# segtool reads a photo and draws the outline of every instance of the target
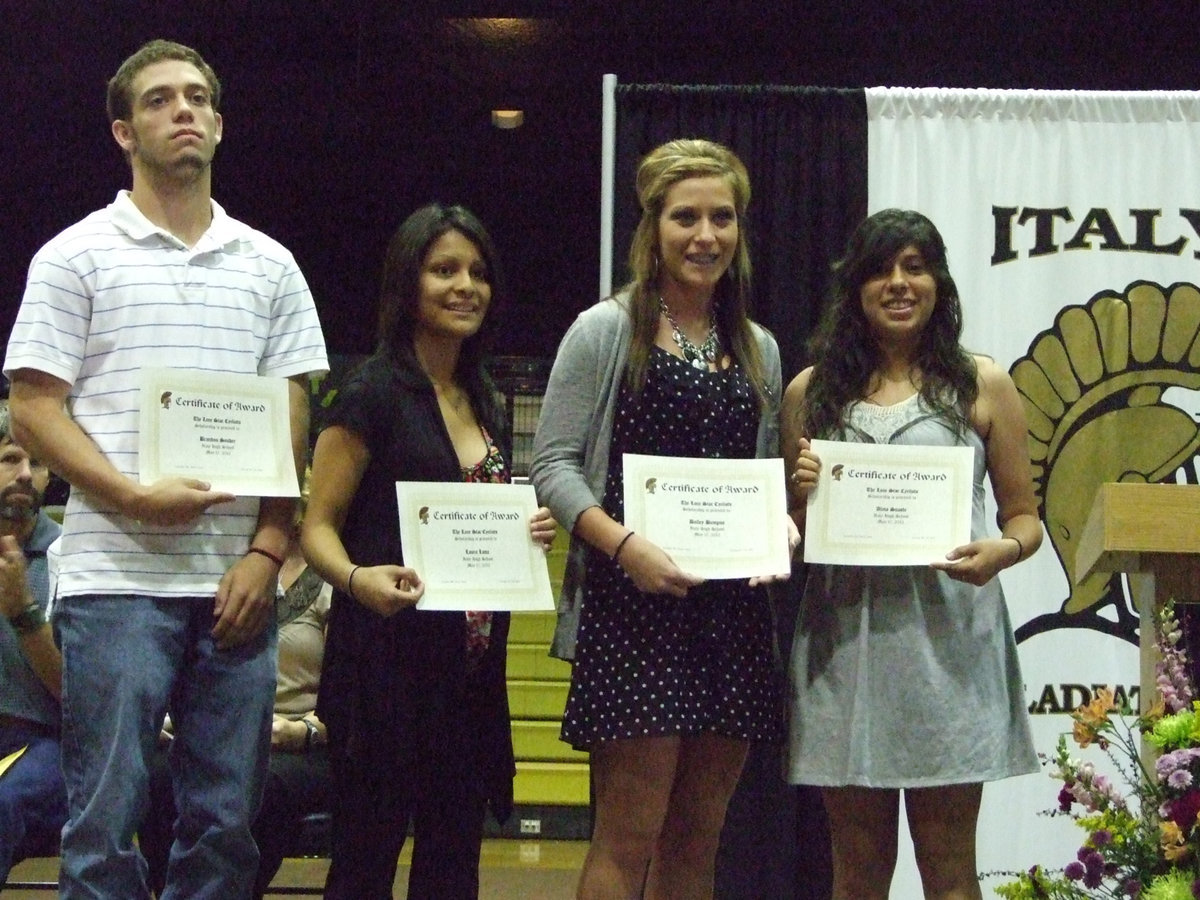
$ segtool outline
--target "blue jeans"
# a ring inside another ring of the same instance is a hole
[[[0,887],[6,880],[11,866],[30,855],[56,854],[60,832],[67,817],[66,792],[61,769],[59,741],[34,730],[18,727],[4,728],[0,735],[0,759],[25,746],[25,752],[0,780]]]
[[[166,711],[171,714],[175,734],[169,756],[178,813],[163,900],[249,897],[259,857],[250,829],[261,797],[267,766],[276,672],[275,623],[250,643],[219,651],[211,637],[213,598],[166,599],[135,596],[91,595],[58,599],[54,613],[63,651],[63,765],[70,815],[62,836],[60,898],[148,899],[147,868],[133,841],[148,806],[149,767]]]

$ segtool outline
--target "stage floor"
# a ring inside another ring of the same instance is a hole
[[[588,846],[586,842],[574,841],[485,840],[481,855],[480,900],[491,900],[568,898],[573,896],[576,882]],[[322,885],[328,865],[327,859],[287,859],[273,883],[276,886],[305,887]],[[54,880],[57,875],[57,858],[30,859],[15,866],[10,875],[12,881]],[[3,900],[43,900],[55,894],[47,890],[3,889]],[[393,896],[398,900],[405,899],[410,845],[405,846]],[[265,900],[282,900],[289,895],[268,892]]]

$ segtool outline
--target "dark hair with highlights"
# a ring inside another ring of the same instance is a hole
[[[917,248],[934,279],[937,298],[933,313],[921,336],[913,366],[921,375],[920,395],[927,405],[953,422],[959,432],[970,427],[969,413],[978,395],[977,370],[973,357],[961,347],[962,311],[957,287],[949,272],[945,243],[933,222],[919,212],[887,208],[864,219],[849,239],[844,257],[834,265],[830,298],[809,347],[813,368],[800,413],[804,434],[823,439],[840,434],[848,405],[866,395],[871,378],[883,360],[862,308],[861,289],[869,279],[888,269],[900,252],[911,245]]]

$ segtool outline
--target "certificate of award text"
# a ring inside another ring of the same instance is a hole
[[[889,445],[812,440],[812,449],[821,460],[820,479],[807,501],[804,553],[805,562],[850,565],[924,566],[944,558],[948,551],[969,542],[973,492],[974,449],[967,447]]]
[[[551,610],[555,608],[544,551],[531,537],[529,521],[538,508],[533,486],[525,484],[492,484],[425,482],[396,482],[396,489],[404,564],[416,570],[426,589],[416,608],[426,610],[496,611],[511,610]]]
[[[170,368],[145,368],[140,371],[139,482],[148,485],[165,476],[181,476],[209,482],[214,490],[230,491],[240,496],[299,497],[299,487],[291,441],[287,379],[249,375],[222,374]]]
[[[787,574],[791,570],[787,535],[785,485],[782,459],[707,459],[623,454],[624,524],[664,550],[684,572],[704,578],[718,579]]]

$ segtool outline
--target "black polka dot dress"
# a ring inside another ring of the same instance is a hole
[[[782,733],[780,680],[774,661],[772,621],[765,590],[748,586],[745,579],[710,581],[689,590],[686,598],[640,593],[623,571],[600,552],[591,553],[571,685],[562,728],[562,739],[580,749],[613,739],[710,733],[754,741],[779,741]],[[760,412],[758,400],[743,372],[735,366],[722,372],[699,371],[686,362],[656,347],[651,354],[646,384],[639,399],[624,387],[618,400],[603,509],[620,522],[623,518],[622,453],[635,453],[682,457],[753,458]]]

